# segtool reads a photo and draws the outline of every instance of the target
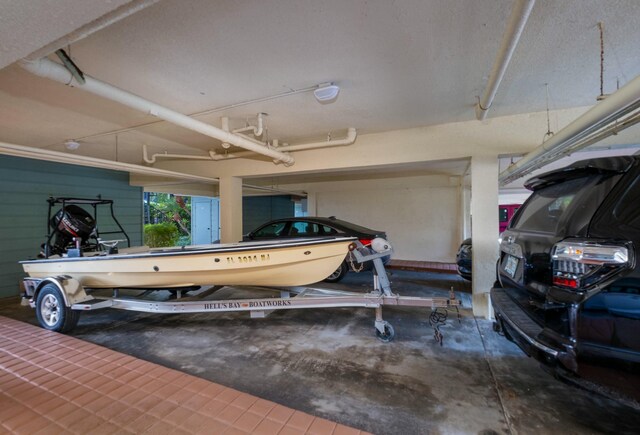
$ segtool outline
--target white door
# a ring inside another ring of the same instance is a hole
[[[213,243],[215,241],[219,240],[219,199],[206,197],[192,197],[191,224],[192,222],[192,244],[196,245]]]

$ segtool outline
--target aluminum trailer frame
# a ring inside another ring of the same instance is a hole
[[[449,297],[411,297],[401,296],[393,293],[381,258],[390,254],[393,250],[387,245],[385,251],[368,254],[364,254],[357,249],[352,250],[348,255],[355,257],[358,262],[372,261],[374,265],[373,290],[368,293],[360,293],[308,287],[296,287],[280,289],[272,288],[260,288],[280,292],[280,298],[231,299],[233,300],[205,299],[221,287],[214,287],[193,297],[183,297],[180,288],[176,292],[176,299],[171,301],[162,301],[143,299],[148,292],[144,292],[141,297],[120,297],[119,289],[113,289],[113,296],[109,297],[88,295],[78,281],[68,276],[59,276],[42,279],[24,278],[25,294],[30,297],[30,305],[35,308],[39,323],[46,329],[64,332],[68,332],[76,325],[80,312],[110,308],[140,312],[168,314],[190,313],[250,312],[251,318],[261,318],[276,310],[331,308],[368,308],[375,309],[376,315],[374,324],[376,336],[385,343],[394,339],[395,331],[391,324],[382,318],[382,306],[409,306],[430,308],[433,314],[440,308],[457,310],[461,303],[452,291]],[[443,320],[434,322],[431,315],[430,322],[434,329],[434,336],[442,345],[442,335],[438,329]]]

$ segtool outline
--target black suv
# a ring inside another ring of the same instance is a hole
[[[637,263],[640,246],[640,155],[586,160],[529,180],[525,186],[534,192],[514,217],[507,230],[502,234],[497,269],[498,280],[491,292],[491,300],[495,313],[495,329],[517,344],[529,355],[539,360],[556,375],[601,392],[612,392],[640,403],[640,267]]]

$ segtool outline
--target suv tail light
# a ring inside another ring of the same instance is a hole
[[[593,241],[577,240],[566,240],[555,245],[552,250],[553,268],[553,285],[574,289],[586,289],[628,268],[631,264],[629,246],[622,244],[618,245],[602,244]]]

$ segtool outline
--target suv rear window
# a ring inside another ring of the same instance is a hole
[[[640,213],[638,212],[640,205],[640,178],[636,178],[632,184],[627,189],[615,208],[614,213],[615,216],[619,222],[624,223],[636,231],[640,231]]]
[[[518,229],[556,234],[561,232],[565,235],[572,234],[576,235],[581,231],[585,230],[596,210],[619,177],[615,176],[590,175],[572,179],[568,179],[535,191],[524,205],[512,227]]]

